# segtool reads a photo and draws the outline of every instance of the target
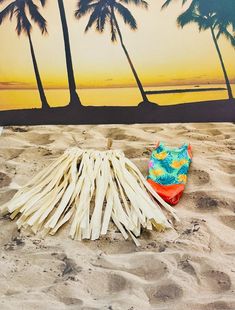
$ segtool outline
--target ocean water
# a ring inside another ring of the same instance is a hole
[[[137,106],[141,101],[141,97],[138,88],[106,88],[102,89],[83,89],[77,90],[79,94],[81,101],[84,106]],[[225,90],[215,91],[188,93],[162,94],[148,95],[149,100],[160,105],[165,105],[184,104],[192,102],[196,102],[221,99],[227,99],[227,93]],[[0,110],[22,109],[31,108],[40,108],[41,105],[39,96],[37,90],[0,90]],[[45,92],[49,103],[52,107],[61,106],[66,106],[69,101],[69,91],[65,89],[46,89]],[[197,88],[191,85],[171,86],[146,87],[145,91],[158,91],[163,90],[200,88],[225,87],[225,85],[214,85],[197,85]],[[235,97],[235,83],[231,86]]]

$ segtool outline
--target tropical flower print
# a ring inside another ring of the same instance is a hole
[[[161,169],[152,169],[149,171],[151,172],[149,173],[155,177],[160,176],[164,174],[164,171]]]
[[[187,175],[183,174],[179,175],[178,174],[178,179],[179,183],[181,183],[185,184],[187,180]]]
[[[156,159],[160,160],[164,160],[167,156],[167,152],[164,151],[160,153],[155,153],[154,155]]]
[[[174,160],[171,165],[173,168],[180,168],[180,167],[188,162],[186,159],[183,159],[179,160]]]
[[[166,147],[163,143],[159,143],[159,145],[153,151],[150,159],[149,166],[149,174],[148,178],[152,179],[155,182],[164,185],[181,184],[185,184],[187,181],[187,176],[189,167],[191,162],[191,158],[189,155],[188,149],[189,145],[185,144],[178,148],[171,149]]]

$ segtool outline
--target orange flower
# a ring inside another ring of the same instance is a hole
[[[187,179],[187,175],[183,174],[182,174],[178,176],[178,181],[184,183],[186,183]]]
[[[182,159],[180,160],[176,160],[172,162],[171,166],[174,168],[179,168],[186,163],[187,163],[187,160],[186,159]]]
[[[161,169],[157,169],[155,170],[151,170],[150,173],[154,176],[159,176],[163,174],[163,171]]]
[[[167,156],[167,152],[165,151],[163,151],[159,153],[155,153],[155,155],[154,155],[157,159],[162,160],[164,160]]]

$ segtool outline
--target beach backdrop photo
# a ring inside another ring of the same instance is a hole
[[[61,124],[160,122],[223,121],[235,121],[235,0],[229,0],[89,0],[0,0],[0,34],[1,46],[0,69],[0,125],[19,124]]]
[[[0,281],[0,310],[235,310],[235,61],[235,0],[0,0]]]

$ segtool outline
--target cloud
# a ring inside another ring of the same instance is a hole
[[[21,88],[28,86],[28,87],[32,85],[29,84],[24,82],[12,81],[0,81],[0,88],[4,89],[5,88],[19,88],[23,87]]]
[[[194,80],[201,79],[207,77],[206,75],[197,75],[199,76],[194,76],[190,77],[190,80]],[[187,80],[188,82],[188,78],[172,78],[172,80],[177,81],[183,81]]]

